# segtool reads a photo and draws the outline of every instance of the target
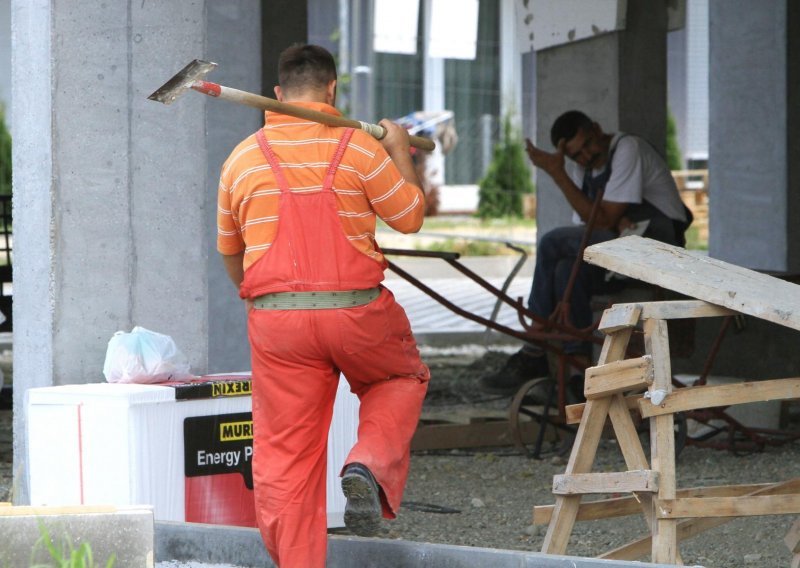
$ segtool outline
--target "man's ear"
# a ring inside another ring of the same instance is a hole
[[[283,102],[283,95],[282,90],[280,86],[275,86],[274,88],[274,92],[277,100]]]
[[[333,80],[329,82],[326,88],[326,103],[331,106],[335,106],[336,94],[337,80]]]

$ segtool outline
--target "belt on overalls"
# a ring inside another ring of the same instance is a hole
[[[282,292],[266,294],[253,299],[254,309],[271,310],[306,310],[344,308],[355,307],[367,304],[376,299],[380,294],[382,288],[376,287],[370,289],[346,291],[318,291],[296,292]]]

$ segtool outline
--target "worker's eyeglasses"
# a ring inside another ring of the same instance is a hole
[[[574,152],[566,154],[568,157],[574,161],[577,161],[580,156],[583,152],[586,149],[595,142],[596,136],[594,130],[584,130],[579,132],[578,137],[581,133],[585,136],[579,148]]]

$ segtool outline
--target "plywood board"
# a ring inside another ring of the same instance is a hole
[[[679,293],[800,331],[800,286],[751,270],[694,252],[641,237],[629,236],[590,246],[583,252],[586,261],[612,271],[675,291]]]

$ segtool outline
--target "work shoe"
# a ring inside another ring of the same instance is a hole
[[[533,356],[521,350],[509,358],[500,370],[490,375],[485,376],[480,379],[480,387],[483,391],[495,394],[514,394],[526,382],[532,379],[545,377],[549,376],[549,367],[546,355]]]
[[[346,466],[342,477],[341,486],[347,501],[344,513],[344,524],[355,535],[368,537],[377,535],[381,527],[382,510],[378,485],[373,475],[367,467],[359,463],[353,463]]]

